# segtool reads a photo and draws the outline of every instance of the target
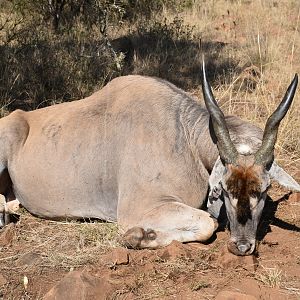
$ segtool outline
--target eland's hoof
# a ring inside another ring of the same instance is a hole
[[[157,235],[156,235],[155,231],[151,229],[147,229],[146,232],[143,228],[139,227],[134,227],[130,229],[123,235],[123,240],[126,247],[135,248],[141,248],[142,241],[143,242],[149,241],[151,240],[155,240]]]

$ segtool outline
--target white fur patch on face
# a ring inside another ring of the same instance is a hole
[[[245,144],[239,144],[237,147],[237,151],[241,154],[248,155],[246,154],[251,154],[252,152],[252,150],[250,146]]]

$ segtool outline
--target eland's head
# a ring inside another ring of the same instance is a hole
[[[260,148],[254,153],[241,153],[232,141],[226,124],[224,115],[220,109],[214,97],[210,86],[206,78],[205,66],[203,61],[203,75],[202,86],[205,103],[211,117],[211,121],[215,136],[220,157],[216,164],[212,173],[214,180],[218,187],[218,193],[223,195],[227,215],[230,225],[231,236],[228,245],[229,250],[233,253],[239,255],[247,255],[253,253],[255,246],[257,229],[263,210],[268,188],[270,185],[270,178],[273,178],[285,186],[293,189],[300,190],[300,186],[282,169],[274,162],[274,147],[276,142],[279,124],[287,112],[292,102],[298,82],[298,78],[296,74],[279,106],[268,119],[265,127],[262,142]]]

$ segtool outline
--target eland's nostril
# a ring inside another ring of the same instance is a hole
[[[250,243],[246,242],[247,243],[237,243],[237,247],[240,252],[242,253],[246,253],[251,247]]]

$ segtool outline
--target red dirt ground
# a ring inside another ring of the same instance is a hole
[[[46,242],[36,245],[32,239],[29,244],[25,234],[20,234],[19,227],[25,228],[28,232],[32,230],[41,235],[39,228],[43,226],[43,231],[49,233],[55,237],[56,231],[64,230],[58,226],[53,227],[47,220],[40,220],[30,216],[16,224],[5,228],[0,233],[0,299],[41,299],[46,295],[45,299],[204,299],[299,299],[300,295],[300,194],[293,194],[280,200],[279,196],[269,203],[261,231],[262,236],[256,256],[240,257],[229,254],[226,249],[226,242],[229,235],[229,231],[217,232],[215,240],[206,245],[199,243],[182,244],[178,242],[174,242],[168,247],[156,250],[135,250],[119,247],[112,247],[95,257],[94,263],[87,263],[75,268],[68,268],[65,263],[46,264],[43,258],[46,254]],[[55,239],[49,242],[53,245],[55,251],[61,241]],[[28,284],[24,283],[24,275],[28,280]],[[275,216],[271,213],[276,210]],[[75,253],[75,249],[69,249]]]

